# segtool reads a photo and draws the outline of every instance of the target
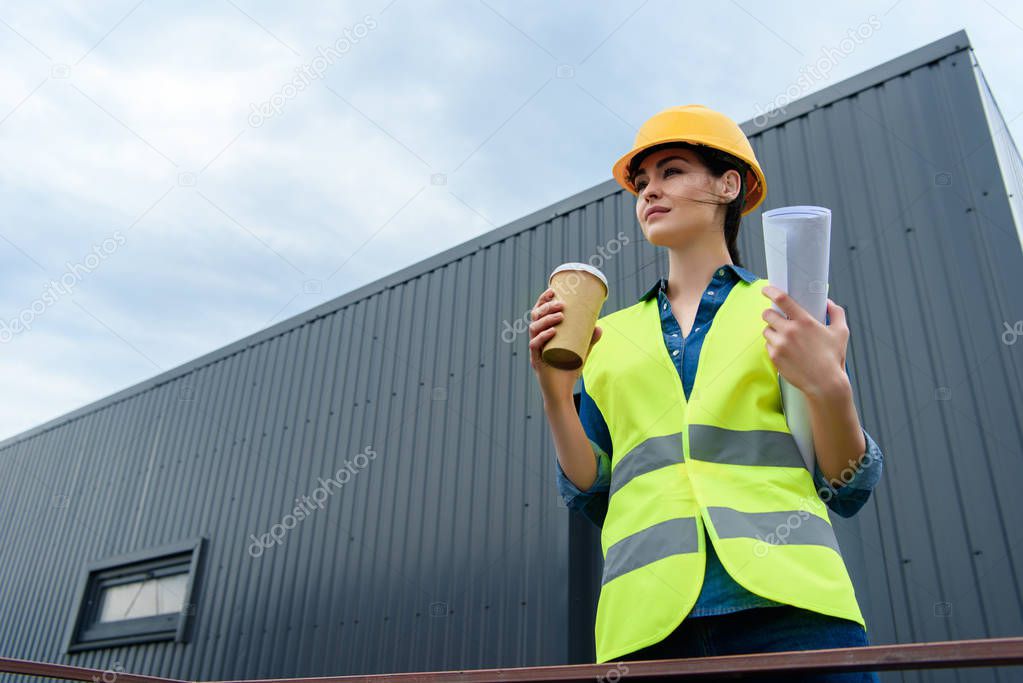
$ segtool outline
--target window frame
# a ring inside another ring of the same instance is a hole
[[[84,567],[77,586],[76,596],[67,629],[65,652],[70,653],[105,648],[161,641],[187,643],[190,639],[199,585],[201,561],[206,543],[205,537],[196,537],[183,541],[89,562]],[[109,587],[142,579],[181,574],[187,575],[182,610],[174,612],[107,622],[98,622],[101,592]]]

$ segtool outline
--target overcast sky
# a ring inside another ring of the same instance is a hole
[[[928,2],[828,3],[531,2],[499,0],[453,2],[281,3],[228,0],[197,3],[131,0],[81,3],[5,2],[0,10],[0,172],[2,176],[0,359],[4,393],[0,438],[8,437],[167,370],[610,178],[611,163],[628,149],[641,122],[666,106],[701,102],[742,122],[770,108],[794,86],[806,95],[964,28],[1016,140],[1023,134],[1023,91],[1014,85],[1023,69],[1023,9],[1005,0],[977,3]],[[829,73],[798,81],[824,54],[832,55]]]

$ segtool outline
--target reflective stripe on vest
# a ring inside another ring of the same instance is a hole
[[[690,455],[693,459],[726,464],[805,468],[805,466],[797,445],[789,433],[763,430],[736,431],[704,424],[689,424]]]
[[[610,485],[609,496],[613,496],[621,488],[634,478],[662,467],[673,465],[682,462],[682,435],[680,433],[650,438],[629,452],[613,470]]]
[[[769,599],[865,624],[827,512],[784,419],[776,368],[767,353],[762,312],[772,304],[761,292],[767,281],[737,282],[714,317],[703,344],[694,385],[687,401],[677,369],[665,346],[656,297],[599,318],[604,336],[592,349],[582,372],[587,391],[605,418],[613,446],[608,511],[600,534],[604,565],[594,630],[598,664],[661,641],[688,615],[700,594],[705,566],[705,537],[710,539],[725,570],[749,591]]]
[[[667,520],[649,527],[619,541],[608,549],[603,571],[602,584],[606,583],[623,574],[635,570],[672,555],[698,552],[697,524],[694,516]]]
[[[708,508],[709,515],[719,538],[736,538],[740,537],[753,538],[772,545],[793,544],[826,546],[840,552],[831,524],[827,521],[809,513],[805,510],[749,513],[726,507],[715,506]]]

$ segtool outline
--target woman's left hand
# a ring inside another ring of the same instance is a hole
[[[822,394],[848,380],[845,371],[845,360],[849,333],[844,309],[829,298],[827,302],[829,325],[822,324],[786,293],[774,286],[766,285],[761,292],[773,301],[786,315],[781,315],[771,307],[767,308],[761,316],[769,323],[762,333],[767,341],[768,353],[783,377],[791,384],[810,396]]]

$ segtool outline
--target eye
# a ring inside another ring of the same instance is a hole
[[[677,174],[683,174],[684,172],[680,167],[669,166],[664,169],[663,173],[663,177],[666,178],[673,172]]]
[[[680,169],[675,167],[670,166],[665,169],[663,173],[664,177],[667,177],[670,171],[674,171],[680,173],[684,172]],[[635,183],[635,189],[640,193],[645,186],[645,183],[641,180]]]

